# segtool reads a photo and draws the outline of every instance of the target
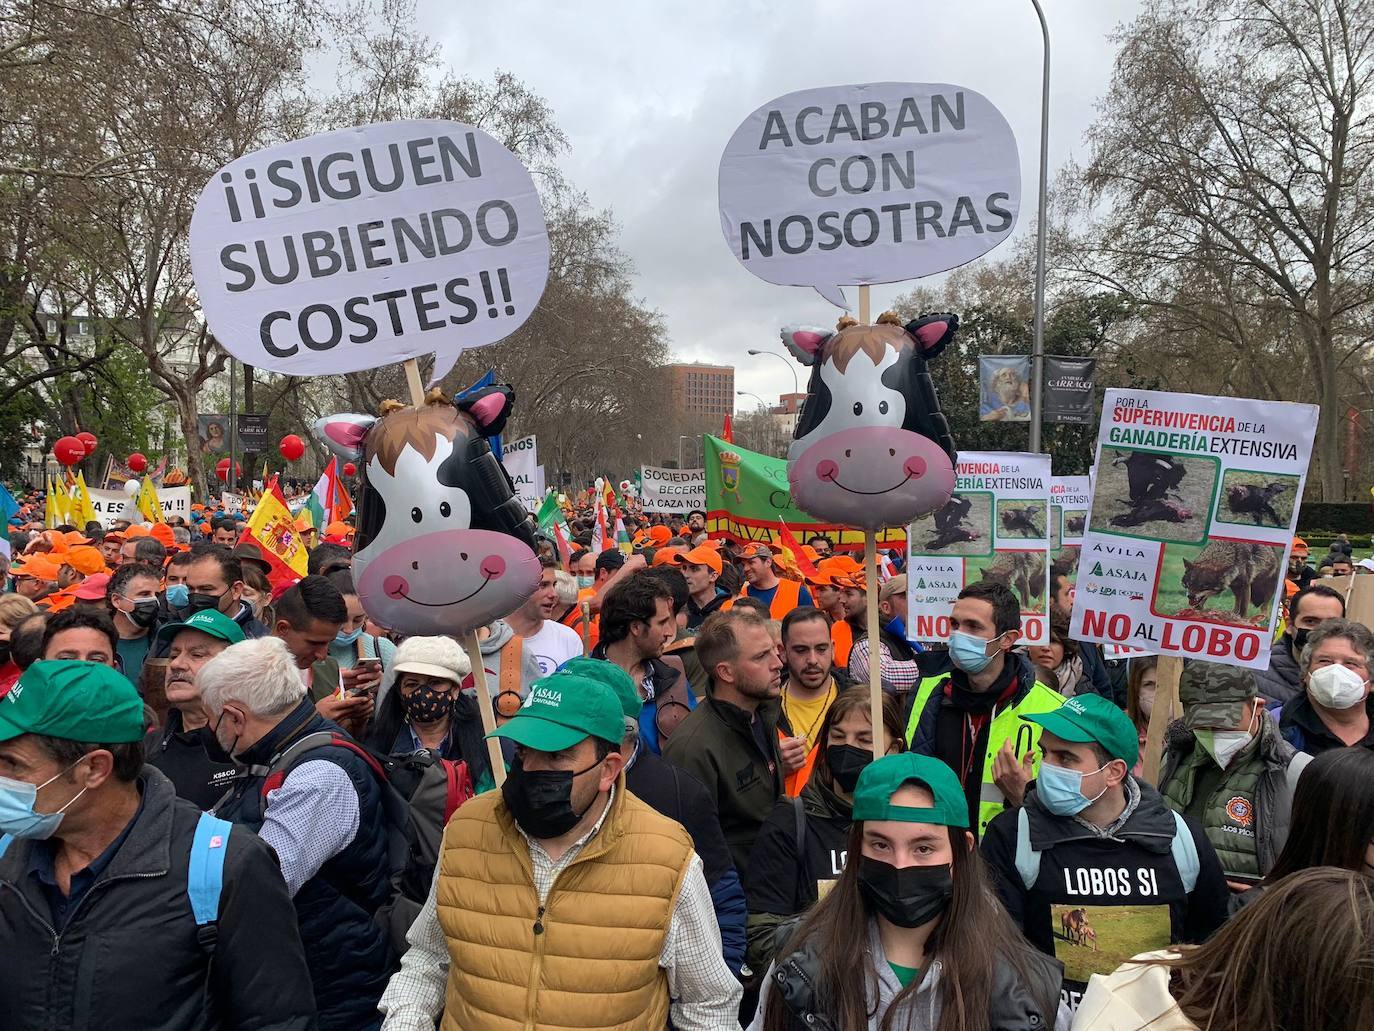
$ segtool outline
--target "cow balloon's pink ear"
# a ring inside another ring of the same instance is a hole
[[[312,426],[312,434],[333,453],[346,461],[358,462],[362,460],[364,439],[368,431],[377,421],[376,417],[349,413],[343,413],[317,419]]]
[[[501,433],[509,416],[514,400],[514,391],[510,386],[502,384],[489,386],[467,396],[457,402],[458,409],[472,418],[484,437],[492,437]]]
[[[787,348],[802,365],[809,366],[815,364],[825,343],[834,335],[833,331],[811,327],[785,327],[781,332],[782,341]]]
[[[959,326],[958,315],[947,313],[927,315],[906,324],[904,328],[915,340],[923,357],[927,359],[933,359],[939,355],[953,338]]]

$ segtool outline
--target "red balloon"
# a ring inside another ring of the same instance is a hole
[[[64,466],[74,466],[83,461],[87,453],[85,445],[83,441],[74,436],[65,436],[57,440],[53,446],[53,452],[57,461]]]
[[[301,458],[305,451],[305,444],[299,436],[292,434],[288,434],[282,438],[279,447],[280,452],[287,461],[295,461]]]
[[[89,455],[94,453],[97,447],[98,443],[96,436],[88,431],[81,431],[75,435],[78,440],[82,441],[85,449],[85,454]]]
[[[230,459],[226,458],[220,460],[216,466],[216,474],[219,480],[223,482],[227,482],[229,477]],[[241,478],[242,472],[241,466],[237,462],[233,464],[236,480]]]
[[[140,474],[146,471],[148,464],[147,458],[141,453],[135,452],[128,457],[126,464],[130,471]]]
[[[351,462],[346,462],[343,467],[343,472],[345,476],[354,477],[357,473],[357,467],[355,463]]]

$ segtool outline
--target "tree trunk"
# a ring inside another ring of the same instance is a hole
[[[195,391],[178,382],[172,392],[177,411],[182,434],[187,446],[187,470],[193,485],[195,496],[194,500],[202,504],[208,504],[211,497],[209,490],[207,473],[198,445],[197,407]]]

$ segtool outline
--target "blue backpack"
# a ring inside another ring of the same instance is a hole
[[[191,846],[188,873],[187,893],[196,923],[198,940],[207,951],[213,951],[217,937],[218,912],[223,882],[223,870],[228,840],[233,824],[202,811],[199,818]],[[0,837],[0,858],[4,855],[14,838],[7,834]]]

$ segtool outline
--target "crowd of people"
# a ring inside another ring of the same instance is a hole
[[[310,549],[307,576],[284,582],[245,532],[244,519],[209,507],[164,524],[43,528],[30,497],[10,525],[11,562],[0,607],[0,931],[8,963],[0,988],[0,1028],[304,1031],[557,1028],[716,1029],[1205,1029],[1374,1028],[1374,639],[1295,541],[1283,626],[1266,671],[1188,660],[1156,763],[1146,759],[1161,670],[1154,657],[1117,658],[1068,636],[1074,565],[1054,566],[1049,643],[1023,647],[1018,598],[997,582],[971,583],[958,595],[946,642],[911,640],[901,555],[886,555],[879,583],[823,534],[792,548],[711,538],[701,511],[678,517],[625,511],[630,543],[595,550],[590,495],[568,498],[568,542],[539,535],[540,585],[519,609],[478,629],[476,655],[448,636],[407,636],[368,617],[352,575],[351,523],[299,527]],[[881,726],[873,725],[869,684],[875,664],[882,689]],[[1337,542],[1331,573],[1361,571]],[[870,591],[881,613],[876,643],[866,627]],[[484,681],[496,726],[483,724]]]

